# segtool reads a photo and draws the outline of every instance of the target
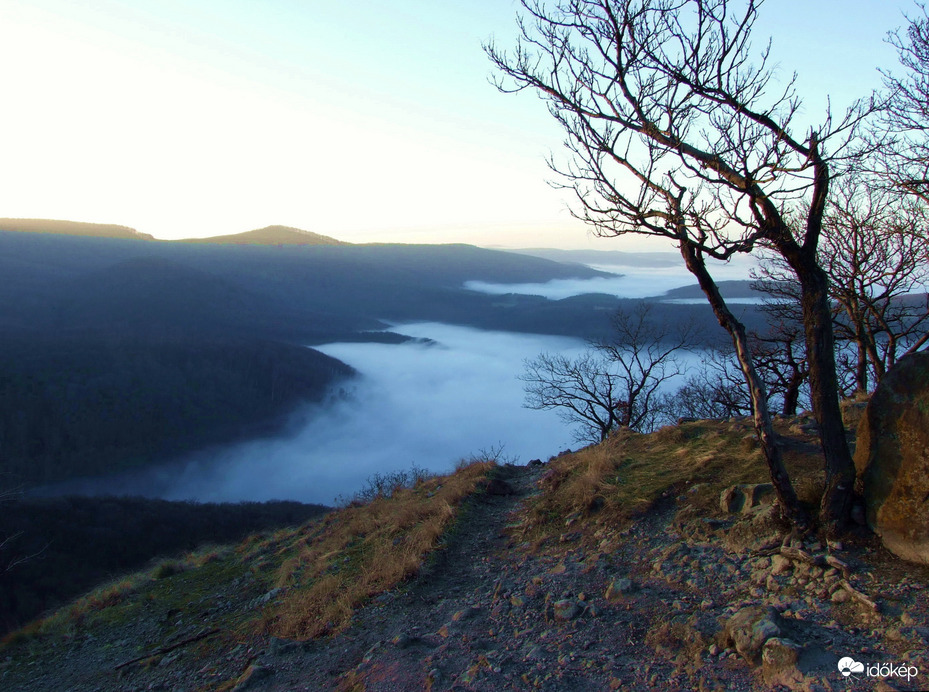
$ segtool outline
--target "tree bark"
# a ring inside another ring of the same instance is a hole
[[[794,369],[791,374],[791,376],[785,389],[782,411],[785,416],[796,416],[801,387],[807,377],[798,370]]]
[[[809,530],[810,518],[800,504],[784,464],[780,448],[776,442],[771,415],[768,407],[766,386],[755,369],[749,348],[745,327],[731,312],[720,293],[718,287],[706,268],[704,259],[695,246],[685,240],[679,240],[679,246],[687,268],[698,280],[700,286],[707,298],[719,323],[730,335],[733,340],[738,361],[748,386],[752,405],[753,424],[767,464],[774,489],[785,516],[793,525],[802,531]]]
[[[869,360],[867,352],[867,347],[864,343],[863,328],[858,333],[857,353],[856,374],[856,384],[857,392],[862,394],[867,393],[868,389],[869,371]]]
[[[828,277],[817,256],[830,180],[829,163],[821,157],[817,132],[812,132],[810,139],[810,158],[813,163],[813,177],[812,194],[802,244],[798,244],[777,207],[766,199],[765,215],[769,224],[768,239],[797,276],[800,287],[800,298],[807,351],[813,412],[820,429],[820,438],[825,460],[825,488],[820,507],[820,525],[828,536],[836,536],[844,531],[850,519],[855,477],[855,469],[847,442],[839,404],[839,389],[835,358],[835,343]]]
[[[835,345],[828,290],[828,279],[823,269],[806,252],[784,254],[797,276],[801,289],[801,302],[809,365],[811,396],[814,415],[820,428],[820,436],[825,462],[825,489],[820,508],[820,521],[827,534],[832,536],[840,534],[847,525],[850,515],[855,477],[855,470],[847,442],[839,404],[838,385],[834,354]]]

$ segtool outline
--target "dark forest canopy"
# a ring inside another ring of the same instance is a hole
[[[3,451],[3,479],[7,486],[28,486],[88,475],[104,475],[151,464],[209,444],[252,437],[274,431],[296,407],[305,402],[321,401],[337,382],[354,374],[350,367],[317,351],[288,344],[255,340],[166,337],[145,339],[95,333],[51,339],[24,336],[0,338],[0,445]]]

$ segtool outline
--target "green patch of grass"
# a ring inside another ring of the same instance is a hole
[[[151,573],[153,579],[159,580],[168,578],[185,571],[189,569],[189,565],[183,561],[179,560],[167,560],[161,562],[153,568]]]
[[[237,558],[234,551],[228,548],[211,547],[204,550],[188,554],[182,559],[162,560],[149,570],[128,575],[99,587],[46,617],[32,622],[10,633],[0,642],[0,646],[14,648],[31,642],[36,643],[48,638],[70,638],[81,632],[90,632],[97,628],[119,627],[133,622],[139,617],[159,617],[158,613],[174,612],[178,618],[192,623],[204,609],[203,603],[221,593],[231,582],[249,571],[249,566]],[[235,617],[210,617],[216,625],[234,626]],[[166,636],[171,634],[171,627],[164,629]]]

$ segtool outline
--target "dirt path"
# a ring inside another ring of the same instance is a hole
[[[381,597],[359,613],[350,631],[333,639],[266,655],[256,662],[257,680],[243,684],[242,689],[285,690],[361,689],[375,691],[469,689],[492,690],[540,689],[602,690],[610,687],[690,689],[691,681],[675,672],[670,662],[655,661],[655,650],[647,641],[650,625],[668,613],[674,598],[667,588],[636,589],[610,603],[602,597],[615,579],[627,578],[636,569],[626,560],[640,561],[638,550],[655,542],[648,534],[670,516],[666,511],[640,527],[631,553],[607,555],[559,545],[557,557],[523,552],[505,532],[522,500],[534,491],[541,468],[505,468],[501,477],[513,494],[488,494],[475,499],[467,509],[439,559],[403,588]],[[570,531],[561,538],[570,544]]]
[[[538,467],[504,467],[489,492],[470,500],[447,541],[447,546],[414,580],[395,591],[383,595],[358,613],[350,630],[330,640],[307,644],[302,650],[259,663],[274,673],[261,686],[262,690],[325,689],[362,684],[369,690],[406,690],[445,687],[480,659],[489,660],[499,637],[499,613],[493,614],[494,606],[508,595],[505,582],[511,568],[501,556],[511,544],[504,530],[519,502],[531,493],[541,472]]]

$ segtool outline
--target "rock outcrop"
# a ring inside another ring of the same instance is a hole
[[[729,487],[720,494],[720,509],[726,514],[740,512],[747,515],[752,509],[764,504],[772,504],[775,499],[774,486],[770,483],[763,483],[759,484],[740,484]]]
[[[906,560],[929,564],[929,442],[929,352],[918,352],[902,359],[884,377],[872,396],[858,429],[855,462],[860,490],[864,496],[868,524],[880,537],[889,550]]]

